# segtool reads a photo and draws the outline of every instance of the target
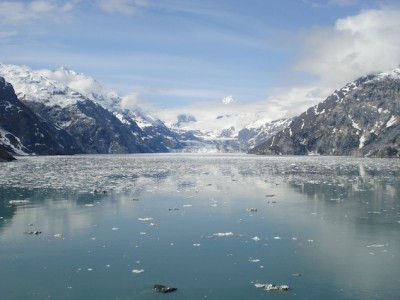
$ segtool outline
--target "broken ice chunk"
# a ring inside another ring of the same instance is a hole
[[[287,291],[289,290],[289,286],[287,285],[282,285],[268,284],[260,284],[256,283],[255,286],[256,288],[260,288],[265,290],[268,291]]]
[[[150,221],[154,219],[150,217],[145,217],[143,218],[138,218],[139,221]]]
[[[214,233],[213,236],[224,237],[228,236],[232,236],[234,235],[233,232],[222,232],[218,233]]]

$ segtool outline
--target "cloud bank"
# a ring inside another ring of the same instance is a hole
[[[230,114],[239,113],[249,116],[262,111],[265,115],[264,120],[270,120],[298,115],[310,107],[322,101],[335,90],[356,79],[361,76],[373,73],[390,70],[398,67],[400,63],[400,40],[398,36],[400,29],[400,8],[386,7],[379,9],[364,10],[356,15],[340,19],[331,27],[320,27],[302,31],[295,45],[300,51],[294,65],[291,69],[299,76],[310,76],[315,79],[308,83],[278,88],[271,92],[268,98],[253,104],[243,104],[237,103],[228,108],[218,104],[219,100],[189,107],[177,108],[159,112],[159,117],[170,120],[178,113],[195,112],[194,116],[199,120],[204,120],[226,112]],[[335,1],[336,4],[349,5],[354,1]]]

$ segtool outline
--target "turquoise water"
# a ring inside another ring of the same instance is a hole
[[[261,157],[242,155],[179,155],[70,156],[66,157],[22,157],[15,163],[0,164],[0,299],[266,299],[399,299],[400,293],[400,164],[398,160],[321,157]],[[254,283],[288,284],[290,291],[266,291],[255,288]],[[156,283],[179,288],[170,294],[156,294],[151,288]],[[95,189],[107,193],[92,193]],[[26,234],[36,230],[41,234]]]

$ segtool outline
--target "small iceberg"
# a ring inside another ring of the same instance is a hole
[[[213,236],[222,237],[232,236],[235,234],[232,232],[221,232],[219,233],[214,233]]]
[[[30,202],[29,200],[11,200],[10,199],[9,204],[16,205],[22,205],[26,204]]]
[[[143,218],[138,218],[139,221],[151,221],[154,219],[150,217],[145,217]]]
[[[169,287],[159,284],[155,284],[153,287],[154,291],[160,293],[168,293],[173,292],[177,290],[178,289],[173,287]]]
[[[259,210],[256,208],[247,208],[246,211],[251,212],[256,212]]]
[[[265,290],[268,291],[288,291],[290,289],[288,285],[282,285],[268,284],[270,283],[264,284],[260,284],[256,283],[255,286],[256,288],[260,288]]]
[[[144,272],[144,269],[134,269],[133,268],[132,273],[139,274]]]

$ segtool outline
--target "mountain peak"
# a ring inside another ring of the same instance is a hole
[[[400,79],[400,68],[398,68],[391,70],[392,71],[378,73],[376,76],[379,79],[389,78],[392,79]]]

